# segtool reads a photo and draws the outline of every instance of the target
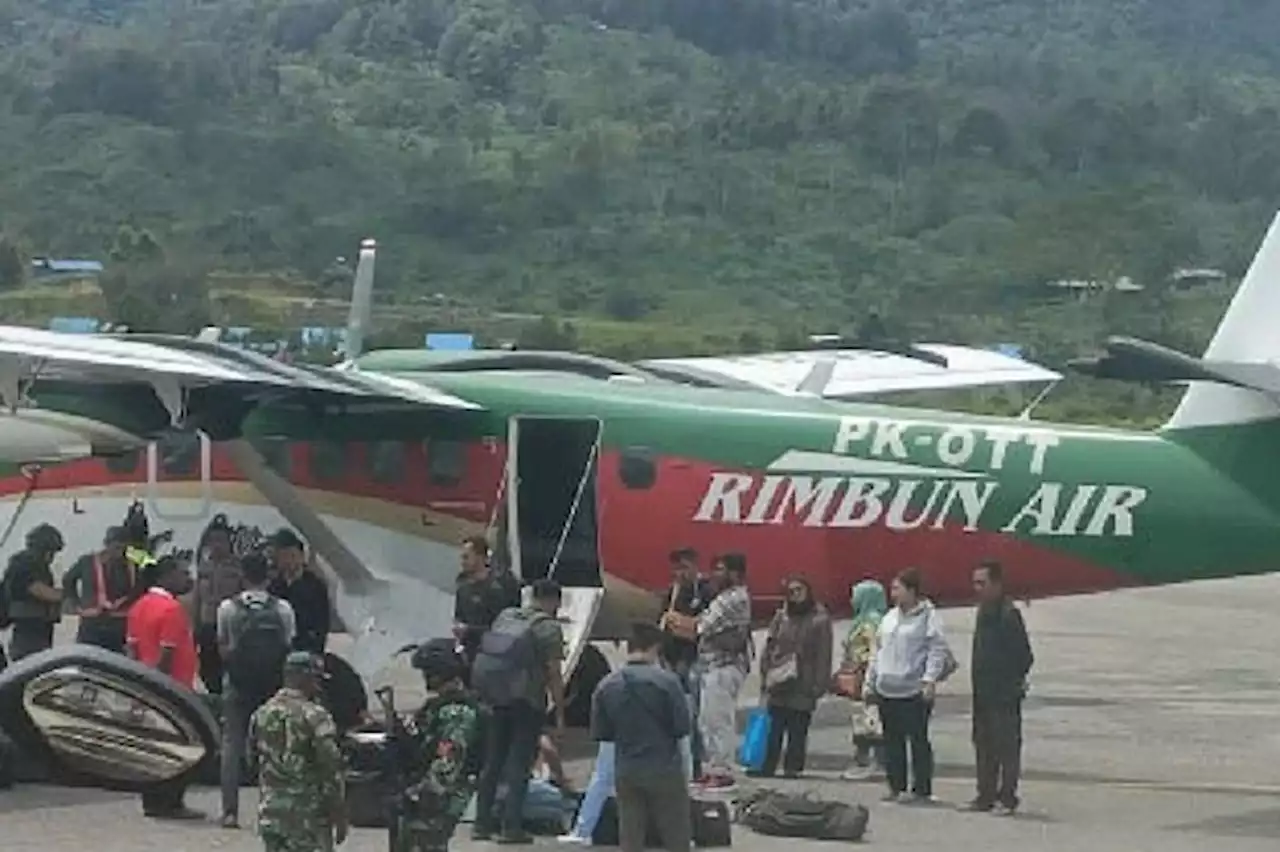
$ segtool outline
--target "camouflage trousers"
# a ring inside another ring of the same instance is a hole
[[[264,846],[265,852],[333,852],[332,834],[329,829],[322,832],[311,832],[295,834],[275,832],[262,832],[261,836]]]
[[[445,814],[437,814],[427,818],[414,818],[403,821],[397,834],[394,852],[445,852],[459,822],[458,818]]]

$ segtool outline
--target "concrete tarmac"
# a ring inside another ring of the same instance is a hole
[[[954,807],[972,796],[972,757],[969,741],[967,662],[973,619],[971,610],[946,611],[944,619],[963,668],[942,691],[932,729],[940,767],[936,791],[944,804],[928,809],[878,804],[882,785],[837,780],[849,757],[847,714],[841,702],[829,699],[819,709],[811,742],[810,772],[804,780],[772,784],[867,804],[872,812],[867,844],[884,850],[974,852],[1002,849],[1055,852],[1173,852],[1275,850],[1280,847],[1280,622],[1280,576],[1223,581],[1040,602],[1025,608],[1037,660],[1025,713],[1024,811],[1014,819],[956,813]],[[136,797],[98,791],[24,786],[0,793],[0,847],[6,852],[111,852],[224,850],[246,852],[263,848],[249,829],[228,832],[213,825],[161,825],[142,819]],[[343,848],[357,852],[386,849],[385,833],[357,829]],[[778,844],[738,826],[733,839],[736,849],[759,852]],[[407,702],[416,694],[412,673],[398,667],[377,678],[403,686]],[[217,791],[195,788],[190,803],[217,815]],[[573,761],[572,772],[585,780],[590,760]],[[488,849],[467,839],[464,829],[455,849]],[[252,813],[253,791],[244,790],[242,812]],[[749,684],[742,703],[753,703],[756,687]],[[817,849],[820,843],[784,841]]]

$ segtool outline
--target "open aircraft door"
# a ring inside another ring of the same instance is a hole
[[[602,423],[596,418],[518,417],[509,420],[507,463],[504,486],[506,547],[512,571],[525,582],[524,597],[526,604],[532,592],[527,584],[548,576],[562,585],[563,600],[560,612],[566,643],[563,673],[567,684],[582,656],[601,608],[604,594],[599,556],[596,485]]]
[[[164,521],[201,520],[209,515],[213,506],[211,441],[204,433],[174,432],[148,445],[146,460],[147,485],[146,490],[148,515]]]

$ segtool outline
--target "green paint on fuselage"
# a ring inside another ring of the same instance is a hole
[[[771,463],[788,461],[787,470],[774,471],[778,500],[792,499],[793,514],[818,526],[848,526],[866,504],[838,506],[859,489],[887,504],[910,488],[908,517],[930,507],[937,522],[1015,535],[1145,583],[1165,583],[1280,569],[1280,483],[1271,471],[1280,447],[1280,422],[1155,433],[1133,432],[758,393],[603,381],[573,376],[431,372],[402,374],[483,406],[484,411],[427,411],[406,406],[353,404],[345,414],[271,403],[254,411],[243,425],[247,437],[350,441],[505,438],[510,416],[592,417],[604,422],[602,441],[609,450],[643,447],[665,456],[698,461],[726,474],[752,474],[752,486],[741,492],[737,514],[769,487],[765,481]],[[158,434],[168,421],[159,421],[155,402],[62,386],[37,398],[43,406],[111,422],[142,436]],[[743,522],[728,507],[717,504],[707,482],[712,512],[707,522]],[[816,496],[825,476],[830,493],[826,505]],[[918,469],[884,469],[885,464],[912,466]],[[794,507],[801,491],[812,500]],[[860,462],[861,470],[845,469],[851,459]]]

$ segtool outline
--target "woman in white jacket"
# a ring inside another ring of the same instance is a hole
[[[932,786],[934,763],[928,728],[936,687],[954,672],[956,665],[944,635],[941,620],[931,602],[922,597],[920,573],[915,569],[908,569],[893,580],[891,594],[895,605],[882,619],[877,635],[877,649],[868,669],[866,683],[879,707],[884,734],[885,759],[889,790],[886,800],[909,804],[933,802]],[[908,793],[908,746],[910,750],[911,785]]]

